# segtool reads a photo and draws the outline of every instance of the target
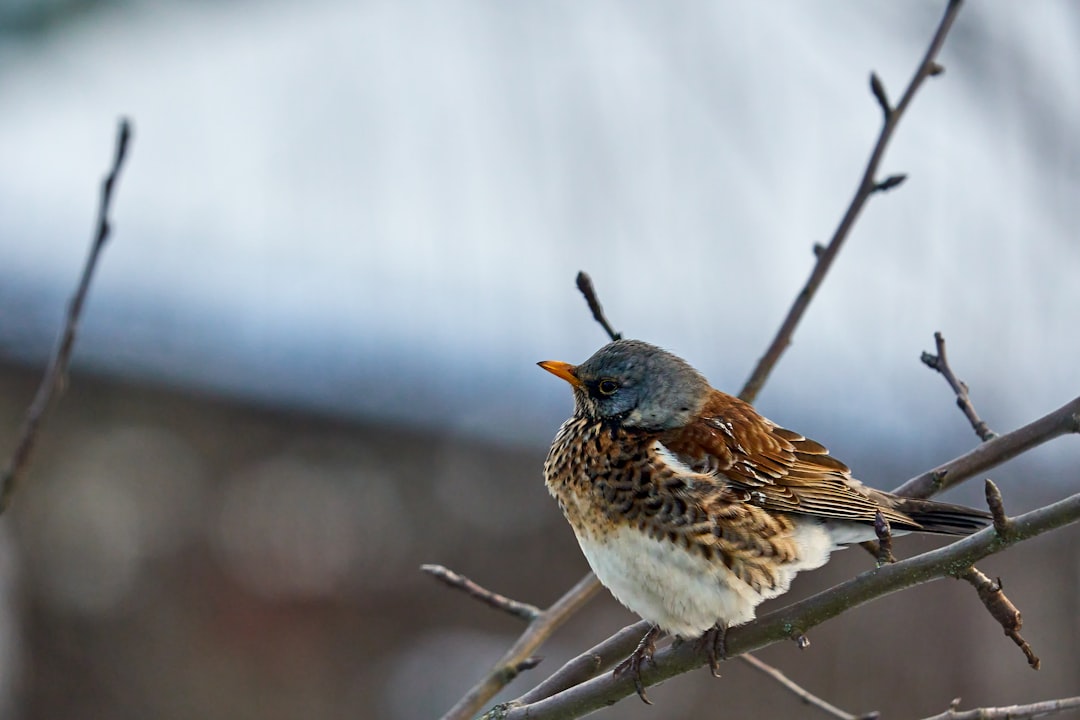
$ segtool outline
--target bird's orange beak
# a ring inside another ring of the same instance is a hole
[[[575,366],[565,362],[557,361],[542,361],[537,363],[540,367],[562,379],[568,382],[575,387],[582,387],[582,381],[574,374]]]

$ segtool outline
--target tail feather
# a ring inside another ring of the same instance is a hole
[[[991,522],[991,515],[987,512],[959,505],[926,500],[896,497],[895,509],[903,513],[919,524],[920,528],[916,531],[952,535],[968,535],[981,529]]]

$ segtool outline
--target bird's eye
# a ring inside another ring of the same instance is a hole
[[[600,393],[607,396],[613,395],[619,388],[619,384],[615,381],[610,379],[603,379],[597,384],[597,388]]]

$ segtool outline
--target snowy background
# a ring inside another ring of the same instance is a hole
[[[577,269],[591,271],[616,327],[684,354],[720,387],[737,391],[812,265],[811,244],[827,240],[853,191],[881,119],[866,82],[874,68],[897,100],[942,11],[938,3],[341,2],[120,3],[32,33],[6,32],[0,54],[0,350],[31,364],[43,359],[82,255],[118,115],[133,117],[137,135],[116,203],[116,235],[97,282],[79,350],[80,363],[107,373],[351,415],[392,418],[531,443],[545,437],[568,405],[566,394],[532,366],[538,359],[582,360],[604,341],[572,286]],[[858,432],[917,441],[929,424],[958,421],[939,411],[942,387],[915,359],[944,330],[960,370],[995,423],[1007,428],[1049,410],[1075,391],[1080,264],[1080,85],[1080,10],[1069,2],[999,2],[973,3],[963,11],[941,57],[948,72],[927,85],[906,117],[882,171],[910,175],[902,189],[874,199],[761,403],[773,416],[811,405]]]

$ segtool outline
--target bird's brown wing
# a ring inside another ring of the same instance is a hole
[[[829,455],[824,446],[797,433],[780,427],[758,414],[751,405],[729,395],[714,390],[698,419],[689,425],[662,435],[661,442],[681,460],[697,471],[716,475],[734,491],[743,491],[746,501],[772,511],[787,512],[868,523],[873,523],[879,510],[896,529],[919,530],[921,525],[906,514],[874,499],[885,494],[864,487],[852,478],[848,466]]]

